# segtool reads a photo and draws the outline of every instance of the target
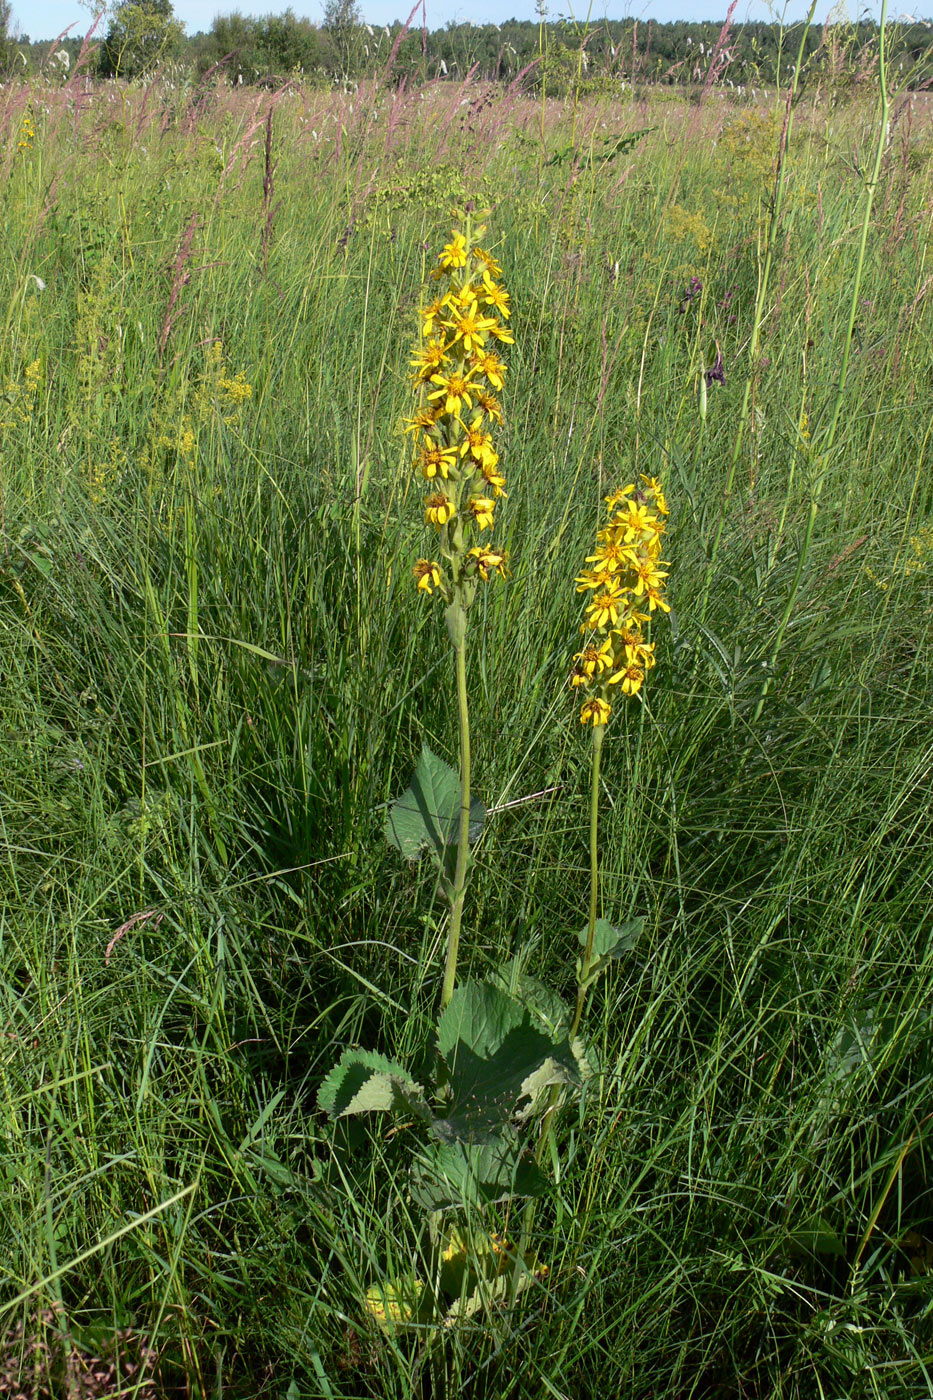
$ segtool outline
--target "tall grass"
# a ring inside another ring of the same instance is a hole
[[[781,119],[707,95],[698,121],[680,100],[575,105],[432,86],[417,94],[255,94],[67,87],[3,90],[0,113],[7,255],[0,269],[2,762],[0,781],[0,1037],[3,1367],[29,1395],[78,1383],[83,1358],[114,1354],[112,1393],[294,1397],[439,1395],[914,1396],[930,1393],[933,1208],[930,1197],[931,779],[930,112],[925,97],[896,99],[870,220],[844,394],[830,453],[817,453],[835,404],[876,121],[871,103],[797,108],[765,303],[758,302],[765,206],[773,189]],[[335,1047],[364,1042],[404,1059],[425,1042],[443,948],[444,916],[429,874],[382,847],[383,805],[405,782],[423,739],[449,758],[454,726],[440,617],[417,607],[409,574],[422,542],[402,434],[411,313],[453,201],[492,203],[515,314],[507,458],[514,583],[478,604],[470,701],[476,766],[494,815],[477,854],[462,955],[480,971],[517,951],[565,995],[569,950],[586,916],[586,752],[565,680],[580,621],[571,578],[590,543],[602,496],[635,470],[663,476],[671,504],[674,619],[646,698],[607,739],[602,761],[605,910],[648,917],[643,943],[596,992],[589,1015],[603,1059],[562,1145],[562,1173],[536,1215],[551,1273],[516,1309],[462,1327],[431,1353],[371,1330],[360,1306],[367,1286],[425,1248],[407,1193],[407,1136],[334,1135],[313,1107]],[[719,343],[725,372],[698,413],[699,378]],[[601,163],[599,138],[648,129],[634,146]],[[37,136],[18,146],[28,101]]]

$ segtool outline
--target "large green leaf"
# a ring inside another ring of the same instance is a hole
[[[559,995],[538,979],[522,971],[522,959],[516,956],[493,974],[490,980],[508,994],[522,1003],[528,1010],[534,1022],[549,1035],[552,1040],[558,1040],[567,1033],[572,1019],[572,1010]]]
[[[441,868],[450,874],[458,842],[460,813],[460,782],[457,772],[424,745],[411,784],[390,808],[386,822],[386,838],[406,859],[417,860],[425,848],[431,851]],[[472,799],[470,810],[469,841],[475,842],[481,833],[485,817],[485,806],[477,799]]]
[[[565,1035],[555,1040],[535,1023],[528,1008],[491,982],[468,981],[457,988],[438,1025],[438,1050],[448,1066],[451,1103],[445,1118],[435,1122],[433,1132],[440,1137],[489,1142],[517,1110],[522,1100],[528,1100],[523,1112],[531,1112],[549,1086],[578,1081],[577,1065]]]
[[[454,1205],[482,1205],[513,1197],[539,1195],[546,1189],[547,1180],[528,1152],[524,1151],[516,1133],[510,1128],[486,1143],[455,1141],[429,1144],[414,1166],[411,1181],[412,1195],[417,1204],[431,1211]]]
[[[597,919],[595,925],[592,958],[586,981],[589,987],[613,961],[635,946],[643,930],[644,918],[639,917],[621,926],[614,926],[604,919]],[[585,953],[588,931],[585,927],[577,936],[582,949]],[[582,954],[577,963],[578,978],[582,978],[582,965],[583,959]]]
[[[334,1118],[374,1111],[414,1113],[428,1124],[432,1117],[422,1089],[402,1067],[377,1053],[351,1049],[345,1051],[338,1062],[327,1075],[318,1092],[318,1107]]]

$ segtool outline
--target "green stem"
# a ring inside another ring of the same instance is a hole
[[[451,896],[451,917],[441,1001],[442,1009],[448,1005],[454,992],[469,851],[471,759],[466,673],[466,640],[464,635],[454,646],[455,654],[459,725],[461,797],[458,846],[454,880]]]
[[[582,962],[574,1015],[569,1034],[571,1044],[579,1031],[587,999],[588,980],[592,963],[599,890],[598,833],[599,796],[601,754],[606,726],[596,726],[593,730],[593,752],[590,803],[590,892],[589,913],[586,942]]]

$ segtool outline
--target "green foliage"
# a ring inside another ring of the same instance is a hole
[[[645,919],[638,918],[616,928],[603,918],[595,921],[592,954],[586,982],[590,987],[614,961],[635,947],[643,931]],[[586,949],[588,930],[585,926],[578,934],[578,940],[582,949]],[[578,979],[583,977],[583,955],[577,961]]]
[[[435,860],[445,892],[450,892],[459,834],[460,806],[460,788],[458,774],[424,745],[410,787],[391,806],[386,819],[386,840],[408,860],[417,860],[426,848]],[[477,797],[470,802],[470,843],[479,840],[485,820],[485,806]]]
[[[543,1104],[551,1087],[577,1085],[580,1076],[565,1033],[553,1037],[540,1030],[526,1006],[493,984],[470,980],[458,987],[437,1025],[438,1065],[433,1093],[434,1111],[428,1109],[426,1093],[402,1068],[371,1052],[345,1051],[318,1091],[318,1108],[334,1117],[382,1111],[415,1116],[426,1126],[431,1140],[419,1155],[412,1179],[412,1195],[417,1203],[431,1211],[454,1205],[473,1206],[540,1193],[546,1181],[528,1154],[519,1130]]]
[[[745,122],[730,150],[717,137],[736,109],[649,91],[641,108],[583,103],[578,119],[601,136],[657,126],[622,160],[578,174],[546,159],[571,144],[569,111],[539,104],[517,93],[470,116],[455,83],[420,93],[297,92],[274,107],[274,220],[262,268],[264,145],[256,92],[127,85],[120,100],[78,104],[59,83],[9,91],[1,278],[0,451],[2,462],[0,737],[0,1385],[16,1395],[36,1357],[52,1358],[51,1393],[95,1357],[120,1359],[110,1390],[133,1391],[142,1368],[156,1395],[294,1396],[601,1395],[672,1400],[688,1395],[915,1400],[929,1389],[932,1293],[929,1007],[933,1004],[929,699],[933,686],[929,385],[933,382],[929,138],[917,113],[893,124],[871,226],[850,371],[834,451],[822,459],[819,439],[834,401],[875,117],[866,101],[798,103],[760,359],[747,363],[768,183],[766,130]],[[412,311],[448,210],[424,172],[459,169],[498,191],[495,256],[507,266],[516,330],[503,435],[512,580],[473,612],[480,635],[469,685],[477,774],[490,809],[465,912],[463,978],[496,983],[551,1046],[566,1038],[585,903],[587,755],[566,681],[581,615],[573,582],[610,486],[658,471],[669,489],[674,627],[660,629],[650,692],[605,741],[600,841],[608,922],[646,916],[634,952],[612,960],[592,989],[584,1024],[591,1062],[555,1126],[559,1176],[530,1160],[540,1111],[519,1097],[486,1151],[430,1135],[411,1082],[441,1123],[454,1107],[433,1055],[443,906],[434,860],[405,861],[381,833],[423,743],[446,754],[453,720],[443,619],[417,599],[409,570],[424,546],[406,444]],[[329,1118],[314,1097],[344,1046],[382,1053],[409,1107]],[[537,1197],[530,1284],[511,1307],[491,1237],[522,1243],[511,1188]],[[360,230],[357,214],[396,171],[400,188],[431,189]],[[748,374],[754,403],[731,498],[722,491]],[[676,240],[664,212],[676,206],[707,221],[709,246]],[[719,342],[726,371],[699,421],[696,378]],[[410,1317],[392,1332],[365,1301],[396,1286]],[[811,545],[794,591],[815,478],[824,479]],[[36,141],[19,152],[18,117],[32,97]],[[252,385],[235,421],[220,380]],[[578,208],[572,242],[555,214]],[[207,374],[217,339],[227,369]],[[703,292],[681,310],[693,274]]]
[[[105,76],[130,77],[149,72],[174,54],[180,46],[184,31],[183,26],[174,17],[171,0],[120,0],[112,12],[107,33],[99,54],[99,72]]]

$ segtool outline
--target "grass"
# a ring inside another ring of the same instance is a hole
[[[565,159],[574,105],[436,86],[416,94],[216,93],[77,85],[0,93],[7,256],[0,271],[2,744],[0,791],[1,1370],[28,1395],[359,1396],[905,1397],[933,1393],[933,1207],[930,1194],[931,814],[930,105],[897,99],[869,235],[842,414],[828,455],[820,447],[834,404],[875,125],[871,101],[798,107],[757,364],[747,358],[782,113],[667,97],[579,108],[576,161]],[[515,577],[477,606],[469,686],[478,787],[496,814],[484,834],[465,912],[463,967],[486,973],[520,951],[554,989],[573,997],[570,949],[585,918],[587,749],[565,684],[580,614],[572,580],[590,546],[602,495],[638,470],[663,476],[670,501],[673,625],[659,636],[659,665],[604,747],[602,832],[606,914],[648,918],[641,945],[595,993],[588,1019],[604,1058],[576,1116],[563,1120],[559,1177],[535,1219],[549,1278],[518,1307],[456,1330],[430,1354],[365,1322],[365,1289],[426,1249],[406,1187],[411,1135],[335,1134],[314,1108],[317,1086],[340,1046],[359,1043],[411,1062],[433,1024],[445,923],[427,869],[405,867],[382,841],[383,805],[405,786],[423,740],[451,759],[455,722],[442,618],[415,597],[409,570],[425,539],[399,422],[411,405],[406,370],[420,288],[456,200],[485,202],[516,315],[506,396],[509,500],[501,517]],[[581,159],[608,134],[648,130],[613,162]],[[698,414],[698,378],[719,344],[726,371]],[[748,377],[750,405],[731,496],[724,495]],[[263,198],[265,130],[271,112],[274,196]],[[30,149],[18,147],[27,101],[37,130]],[[798,571],[816,484],[821,491],[811,543]]]

